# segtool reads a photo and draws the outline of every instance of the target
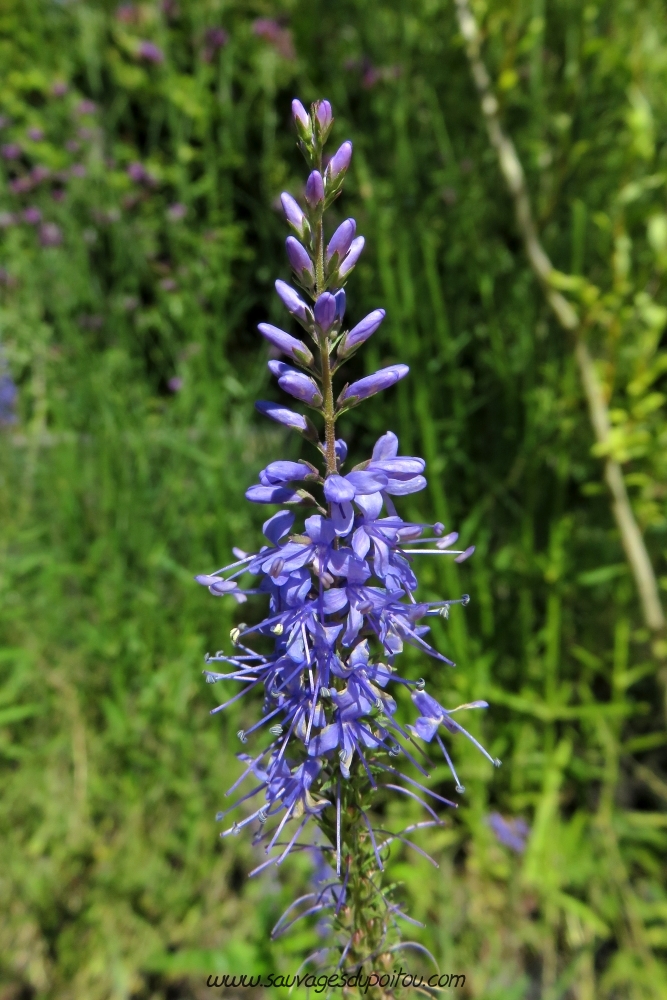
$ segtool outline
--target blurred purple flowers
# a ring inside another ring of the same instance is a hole
[[[500,843],[508,847],[517,853],[523,853],[526,845],[526,839],[529,833],[529,826],[522,818],[507,819],[497,812],[489,814],[486,821]]]
[[[161,64],[164,60],[164,52],[154,43],[150,41],[144,40],[139,42],[137,53],[140,58],[147,62],[154,64]]]
[[[59,226],[54,223],[47,222],[42,225],[39,230],[39,240],[41,245],[46,248],[59,246],[62,242],[62,232]]]
[[[206,30],[204,37],[204,48],[202,53],[204,61],[211,62],[218,51],[222,48],[227,45],[229,38],[228,33],[222,27],[211,27]]]
[[[174,222],[181,221],[187,214],[187,207],[181,203],[173,203],[168,207],[167,212],[168,219]]]
[[[253,33],[267,40],[280,55],[285,59],[290,61],[296,59],[296,54],[291,31],[287,28],[281,25],[277,20],[269,18],[258,18],[253,23]]]

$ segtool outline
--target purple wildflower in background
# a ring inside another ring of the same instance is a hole
[[[143,183],[148,181],[149,177],[148,173],[143,165],[139,161],[134,161],[129,164],[127,168],[127,175],[134,183]]]
[[[288,28],[282,26],[277,20],[269,18],[258,18],[253,23],[253,33],[266,39],[283,58],[290,61],[296,59],[296,54],[291,32]]]
[[[0,345],[0,425],[10,425],[17,422],[17,418],[15,413],[15,409],[18,397],[18,390],[8,371],[5,357]]]
[[[69,89],[68,84],[64,81],[55,81],[51,87],[51,92],[52,96],[57,97],[62,97],[67,94]]]
[[[30,176],[33,184],[37,185],[50,178],[51,174],[51,170],[47,167],[42,165],[37,165],[32,170]]]
[[[517,853],[523,853],[526,845],[526,839],[529,833],[529,826],[522,818],[509,819],[494,811],[487,818],[487,823],[500,843],[510,848]]]
[[[23,211],[23,220],[30,225],[38,225],[42,220],[42,214],[40,209],[35,206],[30,206]]]
[[[123,3],[116,8],[115,15],[116,19],[123,23],[128,24],[132,23],[136,20],[138,11],[136,6],[131,3]]]
[[[81,116],[90,115],[95,113],[97,109],[97,105],[92,100],[84,99],[77,104],[76,113]]]
[[[167,383],[168,388],[170,392],[175,393],[179,392],[183,385],[183,378],[176,376],[169,379]]]
[[[228,596],[240,604],[257,595],[268,601],[268,614],[254,625],[239,625],[230,631],[231,649],[206,657],[206,682],[235,682],[231,695],[212,711],[218,713],[250,692],[263,692],[263,710],[237,737],[250,751],[238,754],[244,771],[228,793],[249,781],[252,787],[218,817],[221,821],[243,804],[242,815],[223,830],[224,837],[250,826],[267,857],[251,874],[283,862],[292,851],[315,850],[332,879],[292,905],[273,930],[276,935],[307,915],[328,916],[332,930],[342,935],[342,955],[364,964],[364,930],[351,915],[362,884],[373,883],[382,942],[396,917],[405,916],[368,877],[383,872],[387,846],[395,839],[416,848],[405,836],[411,829],[441,824],[435,806],[456,804],[429,789],[430,749],[440,751],[460,795],[464,792],[445,741],[450,735],[466,738],[496,767],[500,764],[459,721],[456,713],[488,707],[482,700],[447,709],[425,691],[426,682],[401,675],[396,661],[406,645],[443,666],[455,665],[432,645],[428,620],[447,617],[452,604],[467,605],[469,596],[432,600],[418,598],[417,566],[423,556],[467,559],[474,548],[456,549],[457,532],[445,533],[444,525],[404,520],[395,504],[426,487],[424,459],[399,454],[399,440],[390,430],[379,437],[368,460],[347,468],[347,443],[337,435],[337,421],[349,409],[408,376],[408,366],[397,362],[347,384],[339,369],[379,329],[386,312],[378,308],[356,323],[347,325],[345,284],[365,246],[354,219],[344,220],[326,242],[323,211],[340,192],[352,155],[352,143],[345,141],[324,168],[323,147],[333,125],[331,104],[320,100],[307,110],[297,99],[292,104],[294,126],[309,169],[303,207],[286,191],[280,198],[286,220],[297,235],[286,238],[287,257],[303,295],[283,281],[276,281],[276,295],[306,335],[299,337],[272,324],[261,322],[257,329],[274,353],[268,368],[291,398],[290,405],[260,399],[257,410],[286,429],[295,431],[313,446],[317,465],[301,459],[271,461],[245,493],[250,502],[280,507],[263,523],[264,544],[254,553],[235,548],[233,562],[196,578],[216,598]],[[428,818],[395,834],[378,826],[371,809],[376,794],[396,793],[421,803]],[[412,695],[414,725],[405,725],[394,693],[402,688]],[[255,31],[267,36],[278,28],[256,21]],[[308,828],[318,828],[323,838],[314,849]],[[315,419],[297,412],[303,403]]]
[[[20,146],[16,143],[7,143],[0,146],[0,153],[5,160],[14,160],[20,158],[22,150]]]
[[[44,248],[59,246],[62,242],[62,232],[59,226],[54,223],[45,223],[40,227],[39,234],[40,243]]]
[[[184,219],[187,214],[187,207],[181,203],[173,203],[168,207],[167,212],[168,219],[175,222]]]
[[[229,39],[228,33],[222,27],[211,27],[206,30],[204,37],[204,47],[202,55],[205,62],[211,62],[217,52],[227,44]]]
[[[32,127],[27,130],[27,135],[30,140],[34,142],[40,142],[44,137],[44,132],[42,128],[36,127]]]
[[[154,64],[161,64],[164,60],[164,53],[156,44],[150,41],[144,40],[139,43],[137,51],[139,58]]]
[[[8,185],[12,193],[18,195],[26,193],[32,190],[34,186],[32,178],[26,175],[11,180]]]

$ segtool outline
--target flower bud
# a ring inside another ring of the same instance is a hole
[[[318,386],[314,380],[303,373],[294,370],[290,370],[282,375],[279,379],[278,384],[285,391],[297,399],[313,407],[319,407],[322,403],[322,396]]]
[[[370,313],[351,330],[346,334],[338,350],[338,354],[342,356],[350,352],[358,347],[368,339],[378,328],[384,319],[386,314],[384,309],[378,309]]]
[[[320,133],[324,133],[329,130],[333,122],[332,108],[330,102],[326,100],[320,100],[314,105],[315,116],[319,129]]]
[[[262,323],[258,325],[258,329],[262,336],[283,353],[295,360],[308,365],[312,364],[313,360],[313,356],[307,346],[301,341],[287,333],[269,324]]]
[[[365,244],[365,238],[361,236],[353,240],[348,253],[339,268],[338,273],[341,278],[346,277],[352,270],[356,264]]]
[[[296,201],[290,194],[284,191],[281,195],[281,203],[287,222],[298,234],[301,238],[305,238],[309,234],[310,228],[305,215]]]
[[[322,176],[318,170],[313,170],[307,179],[305,193],[306,201],[313,210],[323,204],[324,200],[324,186]]]
[[[307,422],[305,416],[296,413],[276,403],[262,400],[255,402],[255,408],[262,414],[279,423],[303,433],[307,430]]]
[[[348,386],[341,394],[337,402],[342,405],[353,405],[393,385],[408,374],[410,368],[406,365],[398,364],[380,370]]]
[[[302,104],[297,98],[292,101],[292,113],[293,119],[298,135],[302,140],[307,142],[312,139],[312,123],[310,117]]]
[[[286,240],[286,247],[288,258],[293,269],[300,281],[308,287],[312,286],[315,280],[313,264],[306,250],[295,238],[290,236]]]
[[[284,281],[278,279],[275,283],[275,288],[277,293],[289,312],[300,322],[306,326],[310,325],[313,320],[312,311],[294,290]]]
[[[317,300],[314,307],[314,316],[316,321],[323,333],[326,333],[332,326],[336,318],[336,301],[333,295],[325,291]]]
[[[337,254],[339,263],[345,256],[349,250],[355,235],[356,229],[356,223],[354,219],[346,219],[335,231],[326,249],[326,263],[328,266],[334,254]]]
[[[335,293],[334,297],[336,301],[336,321],[340,324],[342,321],[345,313],[346,303],[346,292],[342,289]]]
[[[330,184],[337,180],[340,176],[346,172],[351,162],[352,150],[352,143],[347,139],[339,148],[328,163],[325,173],[327,183]]]

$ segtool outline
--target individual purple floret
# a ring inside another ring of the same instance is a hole
[[[309,345],[270,323],[259,323],[259,333],[289,361],[271,359],[268,365],[280,388],[315,412],[312,419],[277,402],[257,401],[257,410],[285,428],[298,431],[316,450],[318,465],[288,457],[269,462],[245,493],[250,502],[305,510],[298,523],[293,509],[278,509],[263,525],[264,543],[253,553],[234,548],[235,561],[196,580],[215,597],[231,596],[238,604],[257,596],[268,602],[268,612],[230,631],[231,649],[206,657],[206,682],[234,682],[231,693],[213,712],[219,713],[251,692],[262,695],[262,708],[253,718],[250,704],[237,738],[252,751],[237,755],[244,769],[227,793],[235,793],[247,780],[249,787],[218,819],[236,813],[222,837],[250,826],[266,857],[251,874],[284,861],[294,850],[318,851],[318,868],[331,871],[331,882],[296,900],[274,927],[274,935],[309,915],[327,916],[328,927],[341,932],[353,909],[344,907],[383,870],[387,846],[395,839],[424,853],[403,835],[412,829],[441,823],[434,808],[456,804],[429,789],[430,751],[442,752],[459,794],[464,792],[446,743],[453,736],[468,739],[493,766],[500,764],[459,721],[458,713],[488,707],[482,700],[447,709],[426,690],[426,681],[401,674],[399,657],[406,646],[446,668],[455,665],[432,644],[428,622],[435,617],[447,618],[452,604],[467,605],[469,598],[427,600],[420,596],[417,571],[422,556],[468,559],[474,548],[456,549],[458,535],[441,525],[404,520],[394,503],[427,487],[422,458],[400,455],[398,437],[389,430],[377,439],[370,458],[346,470],[347,445],[337,434],[337,420],[350,408],[408,376],[408,366],[398,362],[348,384],[339,368],[381,325],[386,311],[377,308],[349,330],[344,329],[346,294],[341,288],[365,246],[353,219],[343,221],[325,246],[323,213],[340,192],[353,149],[344,141],[323,172],[323,146],[334,122],[330,104],[321,100],[307,109],[295,99],[292,110],[298,141],[309,168],[304,211],[287,192],[280,196],[286,219],[299,238],[287,237],[287,255],[305,298],[284,281],[276,281],[276,291],[288,311],[305,329]],[[419,802],[430,818],[396,834],[379,827],[373,811],[374,795],[392,792]],[[376,915],[387,935],[391,921],[405,913],[382,896]],[[363,953],[363,928],[352,926],[341,948],[343,962],[354,940]],[[307,827],[320,829],[316,849]],[[413,698],[395,698],[400,689]]]

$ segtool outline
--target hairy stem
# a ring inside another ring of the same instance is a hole
[[[320,366],[322,381],[323,407],[323,413],[325,424],[325,449],[326,475],[336,474],[337,468],[335,450],[335,413],[331,365],[328,339],[325,333],[317,339],[320,352]],[[324,267],[324,231],[322,214],[320,216],[315,232],[315,294],[317,298],[324,289],[325,280]],[[317,168],[321,171],[322,166],[320,157]]]

